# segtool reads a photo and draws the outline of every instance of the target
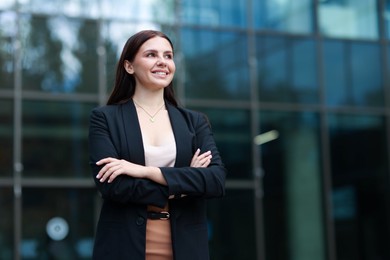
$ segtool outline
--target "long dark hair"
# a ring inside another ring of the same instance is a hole
[[[136,84],[134,76],[126,72],[124,65],[126,59],[132,63],[134,59],[141,46],[148,40],[155,37],[161,37],[166,39],[170,44],[173,51],[173,45],[171,41],[168,36],[161,32],[152,30],[145,30],[137,33],[130,37],[127,41],[124,47],[117,65],[116,73],[116,77],[114,87],[110,96],[107,102],[108,105],[112,104],[116,104],[123,103],[130,99],[134,95],[135,89]],[[179,106],[175,98],[174,91],[173,87],[171,82],[164,90],[164,97],[167,101],[175,106]]]

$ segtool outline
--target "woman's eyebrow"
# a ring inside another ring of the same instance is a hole
[[[158,50],[154,49],[148,49],[144,51],[144,53],[149,52],[160,52]],[[163,51],[163,53],[173,53],[173,51],[171,50],[165,50],[167,51]]]

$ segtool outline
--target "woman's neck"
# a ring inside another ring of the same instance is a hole
[[[140,91],[136,91],[133,96],[132,99],[138,104],[144,107],[153,108],[160,107],[164,102],[164,92],[163,90],[161,91],[154,92]]]

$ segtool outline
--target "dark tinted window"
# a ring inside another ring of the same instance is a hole
[[[384,97],[382,73],[380,68],[381,64],[381,60],[379,48],[376,44],[368,43],[355,43],[336,41],[327,41],[323,43],[324,49],[323,55],[324,59],[324,81],[327,104],[334,106],[346,105],[349,106],[383,106],[384,102]]]
[[[388,207],[389,203],[387,149],[384,141],[386,130],[384,118],[375,116],[335,115],[331,114],[329,118],[329,127],[332,169],[332,189],[333,219],[335,227],[337,254],[338,259],[358,259],[362,256],[370,256],[363,259],[379,258],[377,259],[386,259],[390,257],[388,247],[385,241],[389,241],[389,214]]]
[[[29,176],[73,177],[90,177],[87,138],[88,134],[89,114],[94,105],[82,104],[75,102],[59,102],[25,101],[23,105],[23,153],[24,175]]]
[[[91,259],[93,240],[95,228],[94,216],[92,213],[100,209],[95,202],[96,189],[82,189],[24,188],[23,193],[22,238],[21,252],[22,259]]]
[[[6,100],[0,100],[0,144],[1,142],[0,149],[0,177],[8,176],[12,176],[13,172],[14,144],[13,139],[14,135],[13,122],[13,102]]]
[[[318,102],[318,84],[316,51],[314,42],[312,40],[298,39],[289,39],[285,37],[264,37],[262,36],[257,38],[257,45],[259,50],[257,55],[258,65],[259,98],[261,101],[272,102],[310,103],[314,103]]]
[[[183,29],[181,33],[184,40],[182,42],[182,50],[184,53],[183,68],[178,68],[184,72],[185,94],[189,97],[193,98],[229,100],[249,100],[250,90],[247,54],[247,39],[245,34],[229,32],[221,32],[205,30],[199,30]]]
[[[264,227],[267,259],[288,259],[293,254],[295,259],[308,259],[325,260],[326,250],[324,241],[325,237],[323,229],[324,224],[322,203],[322,177],[319,135],[319,119],[317,113],[305,112],[282,112],[262,111],[260,118],[260,127],[262,134],[272,130],[279,132],[279,138],[261,145],[262,159],[264,202]]]
[[[218,26],[237,26],[242,27],[247,24],[247,1],[225,0],[216,0],[212,1],[206,0],[182,0],[182,12],[181,19],[185,24],[189,23],[190,24]]]

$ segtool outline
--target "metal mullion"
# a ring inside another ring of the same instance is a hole
[[[329,127],[328,116],[325,107],[320,111],[320,138],[322,146],[321,151],[321,156],[323,163],[323,176],[322,180],[324,211],[325,223],[326,252],[328,260],[336,260],[336,251],[335,230],[332,214],[333,210],[333,206],[331,198],[332,184],[331,170],[330,147],[330,139],[328,131]]]
[[[54,95],[51,93],[39,91],[28,91],[24,90],[22,93],[22,99],[25,100],[51,101],[55,101],[74,102],[95,103],[96,103],[97,99],[100,98],[97,94],[91,93],[57,93]],[[101,77],[99,74],[99,78]]]
[[[186,105],[191,106],[203,107],[214,108],[227,108],[225,107],[231,108],[246,109],[250,109],[251,107],[251,103],[247,101],[240,101],[228,100],[208,99],[188,99],[187,97],[186,101]]]
[[[31,178],[23,178],[21,182],[21,183],[24,188],[28,187],[29,188],[54,188],[52,187],[61,188],[95,188],[95,186],[94,181],[90,178],[76,178],[72,177],[64,178],[53,178],[41,177],[33,178],[29,177]]]
[[[0,188],[4,187],[8,188],[13,186],[14,182],[14,181],[13,177],[8,177],[4,178],[1,178],[0,181]]]
[[[330,155],[330,150],[329,143],[330,143],[328,131],[328,121],[326,105],[326,95],[324,79],[324,69],[322,65],[324,64],[323,57],[323,47],[324,39],[318,32],[316,35],[317,48],[316,46],[317,56],[317,63],[318,67],[317,70],[318,74],[319,90],[320,104],[319,108],[320,120],[320,129],[321,151],[321,157],[323,162],[322,177],[322,200],[324,213],[323,214],[325,224],[324,226],[325,252],[327,260],[336,260],[335,241],[334,223],[332,217],[332,210],[333,208],[331,198],[332,182],[330,164],[331,166]],[[316,3],[316,11],[318,8],[318,3]]]
[[[11,90],[0,90],[0,98],[5,99],[13,99],[14,97],[14,90],[10,89]]]
[[[264,196],[263,185],[263,175],[261,153],[261,147],[252,142],[252,162],[254,198],[255,239],[256,255],[256,260],[265,260],[266,254],[264,228],[264,217],[263,200]],[[248,0],[247,5],[248,29],[247,33],[248,39],[248,53],[250,88],[251,95],[250,98],[250,111],[251,116],[250,120],[251,124],[251,139],[258,135],[260,131],[259,105],[258,90],[257,67],[256,42],[256,37],[253,13],[252,11],[253,7],[253,0]]]
[[[182,7],[182,0],[175,0],[174,3],[175,21],[174,26],[174,30],[177,41],[176,42],[175,59],[177,60],[178,66],[176,66],[177,70],[177,74],[175,88],[177,97],[181,105],[186,106],[187,104],[187,98],[185,94],[185,79],[186,67],[185,58],[181,46],[182,38],[181,40],[182,34],[180,33],[182,26],[182,21],[181,17]]]
[[[324,213],[323,214],[325,225],[324,224],[325,256],[327,260],[336,260],[335,238],[334,223],[332,217],[332,210],[333,208],[331,198],[332,182],[330,164],[331,166],[330,155],[330,143],[328,129],[328,119],[326,105],[326,95],[324,78],[323,57],[323,52],[324,38],[321,34],[319,22],[319,3],[317,0],[313,0],[314,4],[314,30],[315,40],[317,44],[316,48],[317,56],[317,70],[318,74],[319,90],[320,104],[319,108],[320,120],[320,129],[321,151],[321,158],[323,162],[322,176],[322,200]]]
[[[385,16],[386,18],[385,11],[386,11],[385,8],[386,4],[385,1],[387,0],[378,0],[377,4],[378,10],[378,18],[377,22],[379,27],[379,38],[382,43],[386,42],[386,38],[387,26]]]
[[[21,61],[21,39],[20,30],[21,24],[17,22],[17,29],[16,36],[13,43],[14,49],[14,107],[13,116],[14,120],[13,125],[14,129],[13,142],[13,181],[14,203],[14,259],[17,260],[21,258],[20,253],[20,249],[22,237],[22,190],[21,181],[23,168],[22,161],[22,77],[21,72],[22,68]],[[17,5],[16,7],[17,17],[21,16],[20,15]],[[16,20],[20,22],[20,19]]]
[[[248,189],[252,190],[256,188],[255,187],[253,180],[233,180],[229,179],[231,180],[226,180],[226,184],[225,185],[227,189],[244,189],[248,190]]]
[[[379,0],[378,12],[379,16],[378,20],[380,31],[380,36],[381,66],[383,78],[383,91],[384,97],[385,121],[385,125],[386,129],[390,129],[390,78],[387,73],[390,69],[388,56],[389,57],[388,41],[386,33],[387,33],[388,29],[385,18],[384,14],[385,14],[385,0]],[[389,186],[390,182],[390,132],[386,130],[386,141],[387,161],[387,165],[388,169],[386,179]],[[386,209],[387,213],[390,213],[390,204],[388,203],[390,200],[390,194],[388,193],[385,198],[386,204]],[[388,235],[390,232],[390,228],[387,229]],[[390,226],[388,223],[387,227]]]
[[[106,103],[107,93],[107,80],[106,66],[107,56],[106,49],[104,44],[103,29],[104,25],[104,21],[101,17],[98,21],[98,36],[97,34],[98,40],[97,48],[98,62],[98,95],[99,105],[103,105]]]

